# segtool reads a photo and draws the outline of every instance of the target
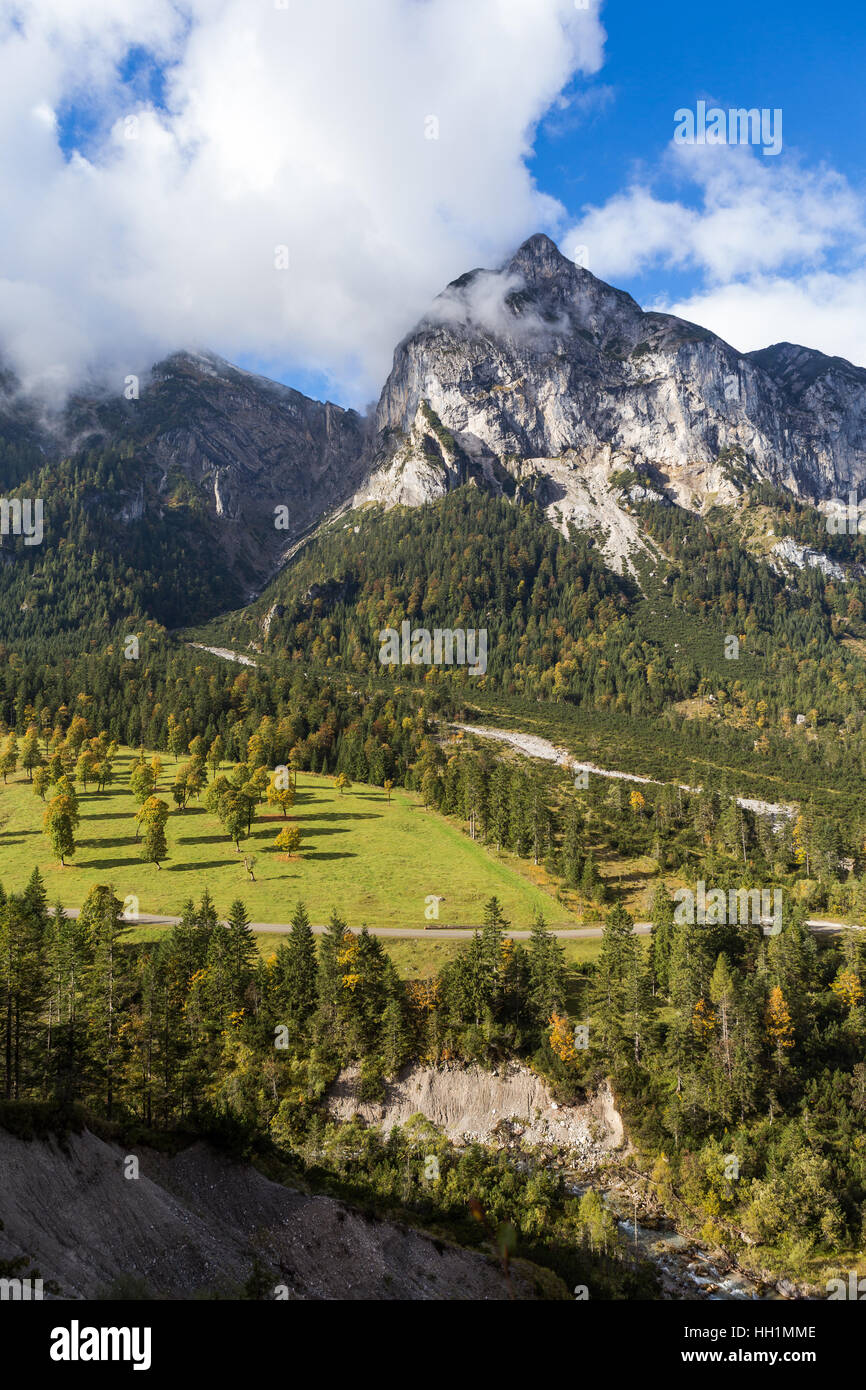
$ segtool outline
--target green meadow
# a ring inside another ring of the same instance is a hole
[[[186,899],[198,899],[207,887],[221,914],[240,896],[253,922],[287,923],[299,898],[304,900],[313,923],[325,922],[335,907],[350,925],[393,928],[425,927],[427,900],[438,896],[440,924],[473,926],[481,922],[485,900],[496,894],[513,926],[527,928],[539,907],[551,925],[576,925],[576,918],[548,892],[532,866],[471,841],[455,824],[423,807],[416,795],[395,788],[389,803],[384,790],[359,784],[340,794],[330,779],[299,773],[296,802],[290,816],[303,832],[302,856],[287,860],[272,846],[284,818],[263,802],[240,854],[204,805],[193,801],[183,813],[174,809],[171,796],[174,762],[162,754],[163,770],[157,793],[173,807],[167,826],[168,855],[160,868],[142,861],[135,837],[136,802],[128,786],[133,752],[122,748],[115,762],[115,783],[104,792],[77,790],[81,814],[74,857],[61,869],[42,828],[45,806],[21,770],[0,787],[0,882],[8,892],[21,890],[35,866],[44,878],[50,901],[79,908],[93,884],[110,884],[120,900],[135,895],[141,914],[177,915]],[[243,856],[254,856],[255,883],[248,880]],[[420,963],[429,945],[425,938],[415,956]],[[431,931],[430,947],[444,948]]]

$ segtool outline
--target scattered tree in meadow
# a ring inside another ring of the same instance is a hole
[[[267,801],[269,805],[279,807],[284,817],[288,816],[288,812],[295,804],[295,788],[290,784],[288,771],[279,770],[271,775],[270,783],[267,790]]]
[[[142,858],[147,862],[154,863],[159,870],[161,866],[160,861],[167,857],[167,845],[165,829],[170,807],[165,801],[152,796],[147,799],[137,813],[136,820],[142,828]]]
[[[49,802],[44,815],[43,824],[54,852],[60,860],[61,866],[65,868],[65,859],[75,854],[75,833],[79,818],[77,807],[72,796],[60,793]]]
[[[210,767],[214,776],[218,773],[222,762],[226,756],[225,744],[223,738],[218,734],[214,739],[209,748],[207,754],[207,762]]]
[[[205,763],[207,752],[207,745],[205,739],[200,735],[196,735],[190,742],[188,746],[188,751],[193,763]]]
[[[46,793],[51,784],[49,770],[44,766],[37,766],[33,772],[32,780],[34,793],[44,801],[46,796]]]
[[[92,781],[97,781],[99,765],[98,757],[91,747],[83,747],[77,759],[75,772],[76,780],[80,782],[86,794],[88,783]]]
[[[281,829],[274,842],[275,846],[286,859],[299,855],[301,850],[302,833],[298,826],[292,825]]]
[[[176,761],[179,755],[187,749],[188,743],[187,735],[182,724],[178,722],[174,716],[169,714],[167,724],[167,741],[168,749]]]
[[[110,786],[114,780],[114,773],[112,760],[107,753],[96,765],[95,773],[98,786],[100,793]]]
[[[25,733],[21,746],[21,764],[28,774],[28,778],[32,781],[34,769],[42,765],[43,759],[37,725],[30,725]]]
[[[182,812],[186,807],[190,798],[199,796],[206,785],[206,773],[203,761],[194,759],[177,767],[172,787],[172,795],[176,805]]]
[[[4,740],[0,752],[0,772],[2,772],[4,784],[6,783],[8,776],[14,774],[18,765],[18,742],[14,732],[10,732]]]
[[[153,767],[142,758],[133,765],[130,775],[130,785],[134,796],[140,807],[153,794],[156,786],[156,775]]]

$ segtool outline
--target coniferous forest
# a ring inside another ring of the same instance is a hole
[[[131,587],[112,565],[89,564],[80,588],[90,636],[83,650],[60,617],[79,571],[32,564],[18,547],[2,571],[9,598],[26,603],[25,624],[7,633],[0,682],[2,775],[32,779],[53,851],[75,863],[80,790],[111,788],[118,745],[142,750],[133,771],[142,858],[163,861],[166,823],[194,803],[209,807],[237,852],[266,801],[295,822],[277,771],[405,790],[479,846],[545,869],[554,917],[565,902],[604,927],[597,956],[574,967],[543,919],[508,924],[495,897],[484,905],[484,925],[432,974],[401,977],[382,939],[336,915],[315,935],[302,902],[274,906],[293,928],[275,953],[260,953],[243,903],[177,902],[179,922],[150,943],[134,942],[113,884],[93,884],[77,918],[49,903],[37,869],[23,890],[4,892],[0,914],[3,1110],[10,1126],[104,1124],[107,1133],[195,1136],[329,1192],[486,1248],[491,1229],[555,1278],[619,1299],[657,1293],[653,1266],[636,1258],[594,1189],[573,1193],[565,1155],[503,1130],[501,1147],[455,1146],[422,1118],[389,1131],[333,1119],[326,1098],[340,1075],[356,1068],[360,1103],[377,1103],[407,1067],[528,1065],[566,1106],[610,1086],[634,1147],[632,1160],[609,1168],[638,1200],[745,1263],[808,1281],[864,1240],[864,949],[855,933],[817,938],[806,925],[811,914],[857,921],[866,907],[866,829],[856,788],[862,753],[859,600],[810,572],[780,606],[781,581],[737,544],[724,520],[699,524],[651,505],[645,520],[671,564],[654,589],[611,574],[588,545],[558,537],[533,511],[463,489],[422,512],[368,516],[312,541],[260,601],[212,624],[170,632],[179,614],[138,568]],[[407,618],[431,628],[452,614],[491,633],[489,670],[479,682],[445,669],[378,668],[376,632]],[[474,722],[519,728],[524,721],[606,765],[625,765],[651,780],[638,784],[592,777],[579,785],[562,769],[513,757],[458,729]],[[780,888],[786,903],[781,933],[765,937],[759,923],[708,926],[675,920],[675,885],[700,879],[726,891]],[[635,937],[618,880],[599,866],[638,859],[649,866],[651,937]],[[743,662],[704,661],[708,618],[742,634]],[[771,817],[735,799],[770,792],[793,812]],[[245,652],[253,664],[239,667],[189,645],[192,640]],[[200,617],[199,599],[185,594],[184,618]],[[431,1153],[440,1167],[436,1185],[423,1177]],[[509,925],[532,930],[528,942],[513,942]],[[92,517],[78,513],[86,551]]]

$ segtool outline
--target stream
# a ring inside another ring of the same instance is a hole
[[[596,1188],[615,1219],[624,1241],[642,1258],[653,1264],[658,1271],[665,1297],[672,1300],[730,1301],[735,1300],[776,1300],[781,1297],[772,1286],[762,1285],[733,1267],[723,1255],[679,1233],[669,1218],[652,1218],[652,1224],[647,1224],[647,1219],[635,1221],[631,1202],[627,1194]],[[566,1174],[566,1187],[569,1192],[581,1196],[593,1186]]]

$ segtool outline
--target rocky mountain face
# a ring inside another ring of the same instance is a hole
[[[27,438],[45,458],[65,456],[119,444],[134,457],[137,487],[115,499],[118,525],[130,525],[146,515],[155,522],[180,500],[191,504],[196,520],[214,546],[214,558],[234,572],[245,590],[258,589],[279,566],[294,542],[347,495],[364,474],[367,425],[356,412],[313,400],[292,389],[243,371],[210,354],[180,353],[157,365],[140,385],[138,398],[81,396],[71,399],[61,416],[50,419],[26,416],[19,401],[2,413],[0,435]]]
[[[214,564],[224,568],[242,595],[258,591],[309,531],[330,514],[368,502],[416,507],[468,482],[516,500],[533,498],[559,530],[592,529],[616,569],[647,546],[629,502],[650,495],[699,511],[710,503],[735,504],[748,483],[764,478],[814,503],[860,490],[866,478],[866,370],[789,343],[743,355],[707,330],[671,316],[642,310],[632,298],[565,259],[549,238],[537,234],[497,271],[471,271],[448,287],[399,346],[373,420],[244,372],[209,354],[180,353],[155,367],[136,398],[85,396],[70,401],[61,416],[47,422],[19,397],[11,374],[0,366],[0,487],[22,485],[30,455],[41,461],[119,444],[136,465],[110,505],[120,527],[145,517],[158,527],[179,503],[186,507]]]
[[[547,236],[534,236],[498,271],[475,270],[449,285],[417,328],[399,346],[379,404],[373,467],[354,501],[419,504],[468,479],[512,493],[533,495],[559,527],[600,528],[608,557],[619,562],[643,543],[634,520],[622,507],[623,485],[645,487],[698,511],[708,502],[735,502],[745,483],[764,478],[814,502],[858,488],[866,475],[866,372],[844,361],[787,344],[744,355],[705,329],[663,313],[643,312],[633,299],[565,259]]]

